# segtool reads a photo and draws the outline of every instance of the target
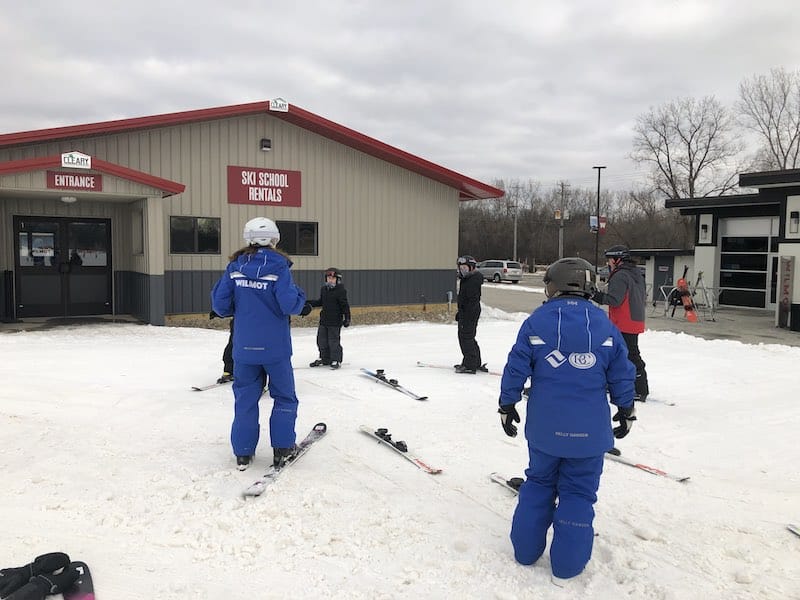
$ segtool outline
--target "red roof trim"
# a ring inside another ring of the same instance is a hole
[[[185,185],[112,163],[92,157],[92,170],[98,171],[142,184],[161,190],[165,196],[182,193],[185,189]],[[48,168],[61,167],[61,155],[47,157],[19,160],[0,163],[0,175],[39,170]]]
[[[461,200],[500,198],[505,194],[503,190],[483,183],[411,154],[290,104],[288,112],[269,111],[269,101],[244,104],[142,117],[0,135],[0,147],[4,147],[70,138],[93,136],[143,129],[171,126],[193,122],[235,117],[253,114],[266,113],[368,154],[424,176],[459,190]]]

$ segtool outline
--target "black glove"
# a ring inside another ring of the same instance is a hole
[[[304,317],[308,315],[312,311],[312,307],[310,303],[306,302],[303,307],[300,313],[300,316]]]
[[[631,430],[633,422],[637,420],[635,406],[631,406],[630,408],[618,408],[617,412],[612,419],[614,421],[619,422],[619,425],[613,429],[614,437],[618,439],[624,438]]]
[[[209,313],[209,320],[212,320],[216,318],[223,318],[219,315],[212,309]]]
[[[604,295],[603,292],[599,291],[595,291],[591,298],[591,300],[598,304],[603,304]]]
[[[27,584],[31,578],[43,574],[49,574],[64,568],[69,564],[70,560],[68,554],[57,552],[55,553],[50,553],[39,556],[32,562],[22,567],[12,568],[0,569],[0,598],[5,598],[10,594]]]
[[[507,436],[512,437],[516,437],[517,433],[517,428],[513,423],[520,423],[520,417],[515,407],[512,403],[511,405],[501,406],[499,407],[498,412],[501,416],[501,424],[503,429]]]
[[[80,575],[77,569],[71,566],[64,569],[58,574],[37,575],[22,587],[6,598],[6,600],[45,600],[45,597],[54,594],[59,594],[68,589],[77,581]]]
[[[343,320],[342,326],[346,328],[349,327],[351,322],[349,318],[347,318]]]
[[[457,311],[455,315],[455,321],[458,322],[460,318],[460,313]]]

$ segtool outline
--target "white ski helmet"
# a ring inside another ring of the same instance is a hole
[[[280,233],[276,224],[270,219],[263,217],[257,217],[247,222],[244,227],[243,233],[244,241],[250,245],[254,245],[275,247],[280,240]]]

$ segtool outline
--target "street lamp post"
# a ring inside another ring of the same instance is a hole
[[[606,168],[606,166],[594,166],[593,169],[597,169],[597,193],[596,216],[597,220],[596,224],[595,255],[595,269],[597,274],[599,267],[599,246],[600,224],[600,184],[601,170]]]

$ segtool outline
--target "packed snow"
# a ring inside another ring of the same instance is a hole
[[[705,340],[682,334],[648,331],[640,339],[654,401],[637,407],[639,419],[629,436],[617,443],[625,457],[691,479],[683,484],[607,460],[596,507],[594,556],[584,572],[564,589],[552,585],[547,552],[532,568],[515,564],[508,535],[516,497],[488,478],[492,471],[519,477],[528,462],[525,439],[505,437],[496,414],[499,378],[490,374],[458,375],[451,370],[417,367],[417,360],[451,367],[460,360],[455,324],[408,323],[380,326],[357,326],[342,331],[346,364],[338,371],[307,366],[316,357],[315,328],[294,328],[294,361],[299,403],[298,439],[320,420],[328,423],[328,434],[259,498],[243,500],[241,493],[271,462],[267,423],[271,400],[262,398],[262,436],[253,467],[237,472],[229,443],[233,398],[230,386],[195,393],[190,386],[212,383],[220,373],[227,331],[124,324],[84,325],[0,335],[2,387],[0,391],[3,491],[0,497],[0,567],[21,566],[44,552],[63,551],[89,564],[100,600],[320,598],[467,598],[508,600],[530,598],[656,598],[661,599],[800,598],[800,539],[785,528],[800,521],[800,465],[797,378],[800,348]],[[476,336],[489,367],[500,372],[524,316],[485,308]],[[360,425],[385,428],[443,474],[428,475],[358,430]],[[380,368],[429,401],[415,401],[360,374],[360,367]]]

